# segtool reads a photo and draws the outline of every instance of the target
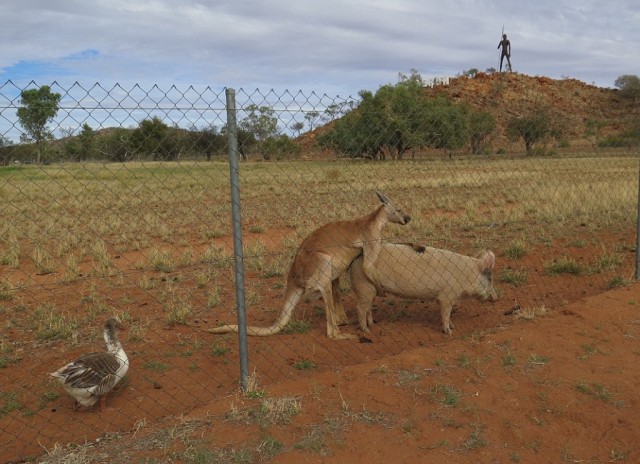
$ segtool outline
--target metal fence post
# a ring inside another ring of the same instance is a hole
[[[244,271],[240,193],[237,133],[235,90],[227,87],[226,92],[227,119],[228,151],[230,170],[230,179],[232,212],[235,276],[239,349],[240,373],[240,386],[243,391],[247,389],[248,375],[248,347],[247,340],[244,277]]]
[[[635,272],[635,279],[640,281],[640,157],[639,155],[638,176],[638,188],[637,207],[636,230],[636,248],[635,253],[636,257]],[[637,150],[640,156],[640,144]]]

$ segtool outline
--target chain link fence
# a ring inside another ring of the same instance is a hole
[[[236,323],[238,299],[244,302],[249,326],[271,326],[282,312],[288,270],[304,238],[324,224],[366,216],[379,207],[378,190],[412,218],[408,224],[387,223],[381,233],[386,242],[415,244],[402,249],[412,258],[436,253],[430,247],[476,258],[489,249],[495,256],[494,267],[456,255],[453,261],[429,261],[417,279],[409,263],[401,267],[413,287],[424,283],[424,292],[404,299],[389,287],[402,278],[391,277],[361,301],[372,299],[375,324],[367,334],[358,329],[357,297],[346,273],[338,283],[348,322],[339,329],[352,340],[329,339],[323,301],[311,295],[299,302],[288,325],[277,335],[248,338],[248,373],[263,386],[392,355],[417,347],[446,343],[439,305],[453,300],[453,337],[476,337],[487,331],[507,330],[513,319],[561,309],[565,304],[634,280],[638,168],[637,152],[631,149],[594,149],[592,145],[551,141],[553,118],[537,138],[526,138],[547,115],[543,110],[532,120],[523,115],[505,124],[489,113],[431,100],[417,107],[411,99],[396,98],[403,86],[383,88],[377,93],[344,98],[312,93],[239,90],[234,96],[236,127],[228,126],[226,91],[191,86],[184,88],[60,85],[19,87],[10,81],[0,86],[0,318],[0,461],[32,458],[57,444],[78,443],[183,413],[239,389],[241,347],[236,334],[212,334],[209,329]],[[120,338],[130,361],[129,373],[106,398],[107,411],[72,412],[72,400],[48,374],[86,353],[103,350],[102,325],[112,315],[124,322]],[[479,293],[477,281],[491,277],[498,301],[462,297],[462,292]],[[238,177],[240,231],[233,232],[231,177]],[[240,164],[228,162],[229,152],[236,153]]]

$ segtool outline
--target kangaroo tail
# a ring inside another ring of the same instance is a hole
[[[247,326],[247,335],[252,336],[269,336],[279,333],[290,321],[294,310],[297,304],[304,293],[304,289],[290,286],[288,285],[283,309],[279,317],[271,326],[265,327]],[[238,325],[224,325],[206,330],[209,332],[219,334],[238,332]]]

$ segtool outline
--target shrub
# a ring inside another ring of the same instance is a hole
[[[528,155],[532,154],[533,146],[538,142],[543,140],[551,134],[552,126],[552,122],[548,107],[544,106],[540,106],[528,113],[519,117],[516,116],[509,119],[506,128],[507,134],[511,140],[522,138],[525,143],[526,152]]]
[[[618,77],[615,81],[614,85],[619,89],[619,95],[625,99],[631,100],[634,104],[640,96],[640,78],[636,75],[623,75]]]

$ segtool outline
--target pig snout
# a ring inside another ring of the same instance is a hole
[[[484,300],[490,300],[494,302],[498,300],[497,294],[490,280],[487,279],[482,285],[481,289],[480,294]]]

